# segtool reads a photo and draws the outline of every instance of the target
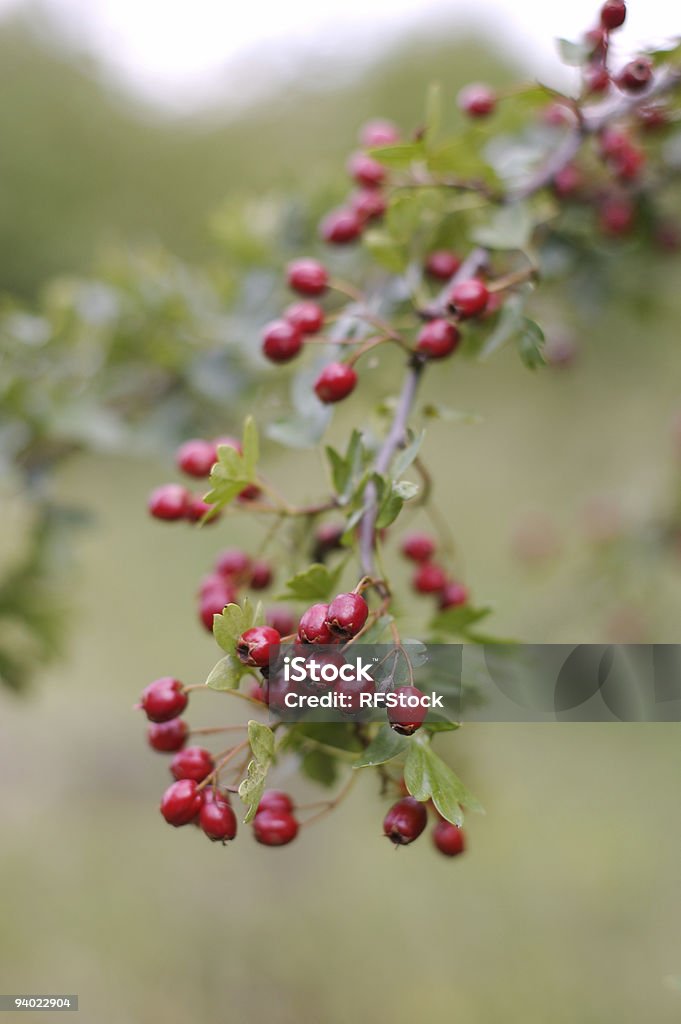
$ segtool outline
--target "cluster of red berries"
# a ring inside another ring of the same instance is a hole
[[[426,805],[410,796],[404,796],[391,806],[384,819],[383,826],[384,834],[396,845],[408,845],[420,836],[427,826],[428,814]],[[462,829],[442,818],[438,814],[439,819],[433,831],[433,841],[437,850],[445,856],[452,857],[462,853],[465,848],[465,835]]]
[[[433,595],[437,598],[440,611],[466,604],[469,599],[469,591],[465,585],[448,577],[445,569],[434,560],[436,545],[432,537],[425,533],[417,532],[406,535],[401,546],[402,555],[417,564],[412,579],[412,585],[415,591],[421,594]]]
[[[271,586],[274,578],[274,571],[270,563],[263,559],[253,559],[243,550],[234,548],[225,550],[219,554],[210,573],[204,577],[199,588],[199,617],[207,631],[212,632],[214,616],[223,612],[226,605],[236,602],[241,588],[245,587],[255,591],[265,590]],[[284,617],[284,609],[277,609],[272,611],[275,617]]]

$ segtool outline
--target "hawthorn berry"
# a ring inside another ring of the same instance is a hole
[[[348,163],[348,172],[356,183],[367,188],[378,188],[384,183],[386,176],[386,169],[374,158],[364,153],[360,152],[350,156]]]
[[[609,39],[607,31],[598,25],[584,34],[584,43],[588,50],[592,60],[599,60],[603,61],[607,55]]]
[[[417,569],[413,577],[413,586],[416,591],[426,594],[431,593],[436,593],[442,590],[447,582],[446,575],[443,569],[434,562],[424,561]]]
[[[450,292],[449,300],[458,315],[462,318],[468,318],[476,316],[484,311],[488,301],[490,293],[484,283],[476,278],[472,278],[457,283]]]
[[[260,590],[267,589],[271,584],[273,580],[273,571],[271,565],[267,562],[263,560],[257,560],[252,563],[249,584],[250,588],[254,590]]]
[[[389,145],[394,145],[400,141],[400,137],[399,130],[393,122],[383,119],[374,119],[364,124],[361,129],[359,137],[362,145],[367,148],[371,148]]]
[[[185,513],[185,519],[191,522],[198,522],[203,521],[206,525],[217,522],[221,515],[221,511],[214,506],[205,502],[201,497],[194,495],[190,495]]]
[[[299,259],[288,264],[287,271],[287,278],[289,286],[302,295],[314,297],[321,295],[326,291],[329,281],[328,271],[321,263],[313,259]]]
[[[315,561],[323,561],[327,554],[342,547],[342,538],[345,531],[344,525],[330,522],[321,524],[317,529],[315,533],[312,554]]]
[[[371,679],[355,676],[349,679],[340,679],[333,685],[333,692],[340,697],[342,702],[339,708],[342,714],[352,718],[361,717],[362,712],[368,711],[362,705],[362,695],[372,695],[377,691],[374,683]]]
[[[482,118],[488,116],[495,110],[497,99],[495,92],[488,86],[481,83],[473,83],[460,90],[458,97],[458,104],[461,110],[472,118]]]
[[[555,192],[559,197],[564,198],[576,192],[583,185],[583,176],[581,170],[574,164],[568,163],[555,174],[553,181],[553,187]]]
[[[369,610],[366,602],[360,594],[354,593],[345,593],[336,596],[328,607],[326,621],[331,633],[343,639],[348,639],[360,632],[366,622]]]
[[[604,234],[616,237],[628,234],[633,226],[635,213],[633,204],[627,196],[606,198],[599,209],[599,225]]]
[[[266,809],[257,813],[253,821],[253,829],[255,838],[258,843],[268,846],[284,846],[294,840],[298,832],[298,822],[291,813],[280,809]]]
[[[601,24],[606,30],[611,31],[620,27],[624,22],[626,18],[626,5],[625,0],[606,0],[601,9],[600,16]]]
[[[237,821],[236,816],[229,803],[222,799],[205,799],[199,813],[199,824],[204,833],[213,841],[227,841],[235,838],[237,831]]]
[[[248,502],[257,500],[261,495],[262,492],[260,487],[256,484],[249,484],[238,494],[237,499],[240,502]]]
[[[281,637],[287,637],[296,632],[296,620],[292,612],[286,607],[282,605],[275,605],[266,610],[266,624],[277,630]]]
[[[266,358],[275,363],[285,363],[296,357],[303,346],[303,337],[299,328],[287,320],[275,320],[266,327],[263,335],[262,350]]]
[[[167,753],[179,751],[184,745],[188,735],[188,725],[182,718],[175,718],[168,721],[149,724],[147,734],[149,744],[155,751]]]
[[[216,443],[202,439],[192,439],[182,444],[178,449],[176,455],[176,461],[179,469],[188,475],[199,478],[204,478],[208,477],[213,466],[217,459]]]
[[[442,610],[460,606],[466,603],[469,598],[469,592],[466,586],[456,581],[449,581],[442,589],[439,596],[439,608]]]
[[[173,826],[178,827],[188,824],[196,818],[203,805],[203,791],[197,791],[197,783],[192,779],[182,779],[170,785],[163,795],[160,807],[161,812],[166,821]]]
[[[324,311],[318,304],[312,301],[300,301],[289,306],[284,314],[284,319],[302,334],[307,335],[314,334],[320,331],[324,323]]]
[[[455,253],[449,250],[437,250],[430,253],[426,260],[425,267],[426,273],[439,280],[448,280],[457,272],[461,265],[461,258]]]
[[[412,842],[421,835],[427,825],[427,811],[424,804],[410,796],[406,796],[397,801],[389,810],[384,818],[383,825],[384,834],[396,845],[406,845]]]
[[[342,208],[332,211],[324,218],[320,226],[320,233],[324,241],[330,244],[343,245],[355,241],[361,233],[363,224],[356,211],[350,208]]]
[[[351,207],[363,223],[367,221],[378,220],[384,215],[387,209],[387,203],[383,194],[377,189],[362,189],[351,197]]]
[[[244,665],[259,667],[268,666],[271,654],[279,646],[281,637],[277,630],[268,626],[257,626],[246,630],[239,639],[236,649],[237,655]]]
[[[457,327],[444,319],[435,319],[424,325],[418,335],[416,347],[417,351],[431,359],[438,359],[446,357],[456,350],[460,342],[460,333]]]
[[[251,571],[251,560],[247,553],[239,549],[234,548],[232,549],[227,549],[219,555],[215,563],[215,572],[221,576],[236,581],[243,581],[247,580]]]
[[[616,82],[620,89],[629,92],[638,92],[643,90],[648,86],[652,79],[653,75],[653,67],[652,62],[648,57],[641,56],[625,65],[617,77]]]
[[[607,67],[603,64],[595,64],[587,67],[584,71],[584,84],[588,93],[593,94],[598,94],[606,91],[610,84],[611,79]]]
[[[226,606],[234,601],[236,596],[236,592],[226,587],[223,589],[216,588],[201,596],[199,604],[199,617],[202,623],[208,632],[212,633],[215,615],[222,614]]]
[[[427,710],[421,702],[422,692],[414,686],[407,685],[398,688],[394,692],[398,697],[403,698],[405,703],[387,709],[387,716],[391,727],[394,731],[407,736],[411,735],[420,728],[427,715]],[[416,699],[419,703],[407,707],[406,702],[409,698]]]
[[[176,779],[193,779],[196,783],[201,782],[214,770],[214,761],[209,751],[201,747],[194,746],[185,748],[176,753],[171,762],[170,769]]]
[[[150,496],[148,502],[148,510],[153,517],[165,521],[176,521],[185,517],[190,499],[190,495],[186,488],[178,484],[166,484],[155,489]]]
[[[445,820],[438,822],[433,832],[433,842],[439,852],[446,856],[451,857],[455,856],[461,853],[465,850],[465,836],[463,830],[455,825]]]
[[[353,391],[357,383],[358,377],[352,366],[344,363],[333,362],[327,365],[322,371],[315,382],[314,389],[319,399],[326,404],[330,404],[343,400]]]
[[[148,685],[141,695],[140,706],[146,714],[149,721],[156,723],[162,723],[178,717],[188,704],[188,697],[181,682],[173,677],[161,677]]]
[[[332,633],[327,622],[329,604],[319,603],[308,608],[301,617],[298,627],[298,638],[301,642],[322,645],[332,644],[336,642],[336,638]]]
[[[404,556],[416,562],[425,562],[431,559],[436,549],[435,541],[426,533],[419,532],[415,532],[405,536],[401,546],[401,551]]]
[[[290,796],[285,792],[273,789],[267,789],[263,793],[258,804],[256,813],[260,813],[265,810],[270,811],[282,811],[286,813],[292,813],[294,810],[294,804]]]

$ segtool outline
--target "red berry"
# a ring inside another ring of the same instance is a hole
[[[154,750],[165,753],[179,751],[184,745],[188,735],[187,723],[182,718],[175,718],[166,722],[152,723],[148,726],[147,735],[149,744]]]
[[[669,122],[669,112],[665,107],[658,105],[648,105],[650,106],[640,107],[636,112],[637,116],[644,130],[649,131],[666,126]]]
[[[363,223],[367,221],[378,220],[384,215],[387,209],[387,203],[383,194],[377,189],[363,189],[351,197],[351,205],[353,210]]]
[[[336,639],[331,632],[327,623],[327,617],[329,609],[328,604],[318,603],[308,608],[301,617],[298,628],[298,638],[301,642],[325,645],[336,643]]]
[[[361,144],[367,148],[371,148],[389,145],[394,145],[400,141],[399,130],[393,122],[381,119],[376,119],[368,122],[362,126],[359,137]]]
[[[489,292],[485,285],[479,279],[473,278],[458,283],[451,289],[449,300],[461,318],[467,318],[476,316],[484,311],[489,298]]]
[[[217,449],[222,446],[232,448],[240,454],[242,454],[242,446],[239,440],[229,435],[218,437],[214,442],[215,448]]]
[[[207,593],[201,597],[199,607],[199,616],[201,621],[208,632],[212,633],[214,620],[214,616],[221,614],[226,606],[234,601],[236,596],[235,592],[228,588],[221,589],[216,589]]]
[[[435,552],[436,548],[434,540],[428,535],[424,533],[414,533],[406,535],[402,543],[401,551],[404,556],[416,562],[424,562],[429,560]]]
[[[266,610],[266,624],[277,630],[282,637],[287,637],[296,632],[296,620],[292,612],[286,607],[282,605],[276,605]]]
[[[214,770],[214,761],[209,751],[201,747],[188,747],[175,754],[171,762],[170,768],[172,773],[177,780],[184,779],[193,779],[196,783],[201,782]]]
[[[269,324],[265,329],[263,337],[262,350],[266,358],[275,363],[285,363],[294,358],[299,353],[303,343],[303,338],[299,329],[287,320],[276,320]]]
[[[600,153],[604,159],[617,158],[631,146],[631,139],[627,132],[617,129],[607,128],[600,134],[598,142]]]
[[[607,54],[609,41],[607,32],[602,27],[598,26],[584,33],[584,42],[589,52],[590,58],[604,60]]]
[[[142,693],[140,705],[151,722],[159,723],[168,721],[179,716],[185,708],[188,702],[188,698],[180,681],[172,677],[161,677],[148,685]]]
[[[325,217],[320,226],[320,233],[324,241],[328,243],[341,245],[351,243],[358,238],[362,230],[362,221],[354,209],[341,208],[332,211]]]
[[[455,253],[448,250],[436,250],[428,255],[425,265],[426,272],[432,277],[441,280],[448,280],[457,272],[461,265],[461,258]]]
[[[437,565],[431,562],[423,562],[416,571],[413,578],[413,585],[415,590],[421,593],[435,593],[441,591],[447,583],[446,575],[443,569]]]
[[[348,364],[333,362],[324,368],[315,382],[314,389],[319,399],[326,404],[334,403],[343,400],[354,390],[358,379],[355,370]]]
[[[495,92],[489,86],[479,83],[473,83],[463,88],[458,94],[458,104],[461,110],[472,118],[482,118],[491,114],[496,107],[497,99]]]
[[[267,698],[265,689],[254,680],[252,680],[249,687],[248,695],[250,699],[265,704],[267,703]]]
[[[599,222],[601,229],[605,234],[613,236],[627,235],[633,227],[635,211],[633,205],[627,197],[614,197],[605,200],[601,206],[599,214]]]
[[[425,805],[409,795],[399,800],[393,805],[385,816],[383,824],[384,833],[395,845],[407,845],[419,837],[427,825],[427,813]]]
[[[249,484],[238,494],[238,501],[243,502],[248,502],[257,500],[260,497],[262,492],[260,487],[255,484]]]
[[[626,7],[625,0],[606,0],[601,9],[600,15],[601,25],[607,30],[611,31],[620,27],[624,22],[626,18]]]
[[[421,702],[422,692],[414,686],[402,686],[393,692],[403,701],[395,707],[388,708],[387,713],[389,722],[393,730],[403,735],[411,735],[420,728],[427,715],[427,709]],[[407,703],[411,698],[411,706]]]
[[[252,565],[249,585],[252,590],[260,590],[268,588],[271,584],[273,579],[273,570],[269,563],[263,560],[255,560]]]
[[[300,301],[288,307],[284,315],[286,321],[304,335],[314,334],[320,331],[324,323],[324,311],[317,303],[310,301]]]
[[[197,783],[192,779],[182,779],[171,784],[163,795],[160,807],[161,812],[166,821],[173,826],[178,827],[185,825],[194,820],[201,810],[203,803],[203,796],[202,791],[197,791]]]
[[[419,333],[416,346],[417,351],[432,359],[444,358],[454,352],[460,343],[460,333],[456,326],[443,319],[435,319],[424,325]]]
[[[631,181],[637,179],[644,168],[646,163],[646,155],[644,151],[635,145],[631,145],[619,153],[612,161],[614,171],[618,179],[624,181]]]
[[[449,608],[461,606],[467,602],[469,598],[469,594],[468,590],[463,584],[453,581],[446,584],[440,593],[439,606],[441,610],[445,610]]]
[[[262,667],[268,665],[271,653],[275,653],[280,643],[280,634],[270,626],[258,626],[246,630],[241,636],[237,644],[236,653],[242,663],[251,666]]]
[[[190,494],[185,514],[185,518],[191,522],[198,522],[203,521],[207,525],[218,521],[222,513],[213,505],[206,503],[201,497]]]
[[[605,65],[601,64],[596,64],[588,67],[584,70],[584,83],[587,91],[591,94],[598,94],[607,90],[611,81],[609,73]]]
[[[313,558],[317,561],[323,561],[326,555],[332,551],[337,550],[342,548],[342,538],[346,529],[343,524],[328,522],[320,525],[315,532],[313,548],[312,550]]]
[[[220,554],[215,563],[215,571],[220,575],[236,581],[245,581],[249,576],[251,569],[251,559],[245,552],[240,549],[227,549]]]
[[[235,838],[237,830],[237,820],[234,812],[229,804],[222,799],[205,800],[199,814],[199,824],[204,833],[213,841],[227,841]]]
[[[575,120],[575,114],[573,110],[563,102],[555,101],[550,103],[542,110],[541,115],[543,122],[548,125],[554,127],[561,127],[574,124]]]
[[[217,458],[216,446],[214,442],[201,439],[192,439],[181,445],[176,454],[176,461],[179,468],[188,475],[199,478],[209,477],[211,469]]]
[[[264,810],[256,814],[253,823],[254,836],[258,843],[268,846],[284,846],[294,840],[298,832],[298,824],[293,814],[280,810]]]
[[[463,830],[450,822],[442,820],[436,826],[433,832],[433,841],[437,849],[446,856],[451,857],[455,856],[461,853],[465,850],[465,836]]]
[[[352,155],[348,162],[348,172],[356,183],[367,188],[376,188],[381,186],[385,180],[386,176],[386,170],[381,163],[372,157],[364,153],[360,152]]]
[[[368,616],[369,610],[366,602],[360,594],[352,593],[345,593],[336,596],[328,607],[326,622],[331,632],[343,639],[348,639],[358,634],[365,624]]]
[[[553,185],[555,193],[562,198],[569,196],[579,189],[583,183],[583,176],[579,168],[573,164],[567,164],[556,173],[553,180]]]
[[[652,62],[649,58],[641,56],[630,62],[623,68],[617,78],[617,84],[622,90],[630,92],[638,92],[643,90],[648,86],[652,79],[653,75],[653,67]]]
[[[190,497],[189,492],[180,484],[165,484],[153,491],[148,501],[148,510],[153,517],[165,521],[176,521],[185,517]]]
[[[339,709],[341,713],[350,717],[361,716],[362,711],[368,710],[363,707],[362,696],[375,694],[376,688],[373,680],[355,677],[348,679],[338,679],[333,688],[333,692],[342,698],[342,703]]]
[[[326,268],[319,262],[313,259],[300,259],[290,263],[287,268],[287,278],[289,286],[294,290],[305,296],[317,296],[322,294],[328,286],[329,277]]]
[[[292,813],[294,809],[294,804],[290,796],[286,793],[282,791],[271,789],[264,791],[259,802],[257,810],[258,814],[264,811],[278,811],[288,813]]]

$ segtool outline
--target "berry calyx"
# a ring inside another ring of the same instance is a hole
[[[255,560],[252,565],[249,584],[251,589],[256,590],[261,590],[266,589],[271,585],[273,578],[273,571],[271,565],[267,562],[263,560]]]
[[[401,700],[397,706],[388,708],[387,717],[392,729],[397,733],[408,736],[417,731],[421,726],[427,715],[427,709],[421,702],[423,695],[419,689],[413,686],[408,685],[400,687],[393,692]]]
[[[148,685],[142,693],[140,705],[151,722],[162,723],[178,717],[187,706],[188,698],[180,681],[172,677],[161,677]]]
[[[620,89],[630,92],[639,92],[645,89],[651,81],[653,76],[653,67],[652,62],[648,57],[640,56],[626,65],[617,77],[616,82]]]
[[[460,342],[460,333],[456,326],[443,319],[435,319],[424,325],[419,333],[416,346],[417,351],[431,359],[438,359],[446,357],[455,351]]]
[[[625,0],[606,0],[601,9],[600,16],[601,24],[606,30],[611,31],[620,27],[624,22],[626,18],[626,5]]]
[[[214,761],[209,751],[204,748],[195,746],[184,749],[175,754],[170,765],[171,772],[177,780],[184,779],[193,779],[196,783],[201,782],[214,770]]]
[[[368,616],[369,610],[366,602],[360,594],[352,593],[344,593],[336,596],[328,607],[326,622],[332,634],[344,639],[348,639],[358,634],[365,624]]]
[[[188,735],[188,725],[182,718],[175,718],[166,722],[152,723],[148,726],[147,737],[150,746],[156,751],[166,753],[179,751],[184,745]]]
[[[298,832],[298,822],[290,812],[278,809],[266,809],[257,813],[253,822],[253,829],[255,838],[258,843],[268,846],[283,846],[294,840]]]
[[[329,604],[319,603],[308,608],[301,617],[298,628],[298,638],[301,642],[324,645],[336,643],[336,638],[332,633],[327,622]]]
[[[150,496],[148,502],[148,510],[153,517],[164,521],[176,521],[184,518],[187,511],[190,495],[186,488],[178,484],[166,484],[155,489]]]
[[[237,820],[234,811],[226,801],[218,796],[214,799],[205,799],[199,814],[199,824],[204,833],[213,841],[228,841],[235,838],[237,831]]]
[[[189,475],[198,478],[205,478],[209,476],[213,465],[217,459],[216,444],[213,442],[202,439],[192,439],[182,444],[178,449],[176,455],[176,462],[180,470]]]
[[[496,93],[487,85],[480,83],[473,83],[460,90],[458,97],[458,106],[464,113],[473,118],[483,118],[491,114],[495,109],[497,101]]]
[[[287,271],[287,279],[289,286],[300,294],[314,297],[323,294],[328,287],[329,279],[328,271],[319,261],[312,259],[299,259],[288,264]]]
[[[362,230],[362,221],[355,210],[350,208],[342,208],[329,212],[320,225],[320,235],[326,243],[340,245],[349,244],[358,238]]]
[[[385,180],[386,176],[386,169],[374,158],[364,153],[360,152],[352,155],[348,162],[348,172],[356,183],[367,188],[377,188],[381,186]]]
[[[438,823],[433,831],[433,842],[439,852],[446,856],[451,857],[456,856],[465,850],[465,834],[461,828],[447,821],[443,820]]]
[[[447,582],[446,575],[443,569],[435,563],[429,562],[423,562],[416,571],[413,577],[413,583],[414,589],[420,593],[426,594],[439,592],[444,588]]]
[[[412,842],[421,835],[427,825],[427,813],[425,805],[410,796],[406,796],[396,802],[389,810],[384,818],[383,825],[384,834],[396,845],[406,845]]]
[[[256,667],[262,667],[269,664],[271,653],[279,646],[281,637],[277,630],[268,626],[258,626],[246,630],[239,639],[236,649],[237,655],[243,664]]]
[[[160,807],[161,812],[166,821],[173,826],[178,827],[188,824],[194,820],[201,810],[203,803],[203,795],[201,791],[197,791],[197,783],[192,779],[182,779],[171,784],[163,795]]]
[[[260,813],[264,811],[280,811],[288,813],[292,813],[294,809],[294,804],[290,796],[285,792],[273,789],[269,789],[264,791],[260,799],[256,813]]]
[[[322,371],[315,382],[314,389],[318,398],[327,405],[343,400],[354,390],[358,379],[356,372],[349,364],[334,362],[326,366]]]
[[[468,588],[464,585],[454,581],[446,583],[440,594],[439,601],[439,609],[444,610],[449,608],[458,607],[467,603],[469,596]]]
[[[284,313],[284,319],[302,334],[307,335],[315,334],[320,331],[324,323],[324,311],[317,303],[310,301],[303,301],[292,304]]]
[[[462,318],[468,318],[476,316],[484,311],[489,298],[489,292],[484,283],[476,278],[472,278],[458,283],[452,288],[449,299],[457,314]]]
[[[457,272],[461,265],[461,258],[455,253],[448,250],[437,250],[429,254],[426,260],[425,267],[426,273],[432,277],[439,280],[448,280]]]
[[[373,119],[362,126],[359,136],[360,142],[365,148],[371,148],[389,145],[394,145],[400,141],[400,135],[399,130],[393,122],[385,119]]]
[[[299,328],[287,320],[277,320],[272,322],[266,327],[263,335],[262,350],[266,358],[275,363],[285,363],[293,359],[301,350],[303,343],[303,337]]]

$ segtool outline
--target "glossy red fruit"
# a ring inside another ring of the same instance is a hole
[[[367,148],[371,148],[389,145],[394,145],[400,141],[400,135],[399,130],[395,124],[391,121],[383,119],[374,119],[364,124],[361,128],[359,138],[362,145]]]
[[[298,639],[302,642],[324,645],[336,643],[336,638],[331,632],[327,623],[327,617],[329,608],[328,604],[318,603],[308,608],[301,617],[298,627]]]
[[[428,534],[420,532],[415,532],[405,536],[401,546],[401,551],[404,556],[416,562],[426,562],[432,557],[436,549],[435,541]]]
[[[466,586],[458,582],[450,581],[445,585],[440,594],[439,601],[439,606],[441,610],[445,610],[449,608],[456,607],[466,604],[469,598],[469,592]]]
[[[186,488],[178,484],[166,484],[155,489],[150,496],[148,502],[148,510],[153,517],[165,521],[176,521],[184,518],[188,507],[190,495]]]
[[[303,336],[300,330],[287,320],[277,320],[272,322],[266,327],[263,335],[262,350],[266,358],[275,363],[285,363],[296,357],[303,346]]]
[[[179,751],[186,742],[189,730],[186,722],[179,717],[166,722],[152,723],[148,726],[147,735],[149,744],[155,751],[167,753]]]
[[[378,188],[384,183],[387,173],[385,167],[374,158],[362,152],[358,152],[350,156],[348,163],[348,172],[356,183],[367,188]]]
[[[173,826],[178,827],[188,824],[196,818],[203,805],[203,791],[197,791],[197,783],[191,779],[182,779],[171,784],[163,795],[160,807],[161,812],[166,821]]]
[[[245,581],[249,577],[251,569],[251,560],[247,553],[240,549],[227,549],[220,553],[215,563],[215,572],[221,576],[236,581]]]
[[[187,474],[197,478],[205,478],[209,476],[211,469],[217,458],[216,446],[214,442],[202,439],[192,439],[182,444],[178,449],[176,455],[176,461],[180,470]]]
[[[283,846],[294,840],[298,832],[298,823],[293,815],[281,810],[264,810],[256,814],[253,823],[253,829],[255,838],[258,843],[268,846]]]
[[[610,75],[605,65],[601,64],[596,64],[587,67],[584,71],[584,84],[587,92],[591,94],[599,94],[607,90],[611,82]]]
[[[315,382],[314,389],[319,399],[326,404],[330,404],[343,400],[354,390],[358,379],[356,372],[349,364],[334,362],[324,368]]]
[[[606,0],[601,9],[600,16],[601,24],[606,30],[611,31],[620,27],[624,22],[626,18],[626,5],[625,0]]]
[[[436,319],[429,322],[422,327],[418,335],[416,347],[417,351],[431,359],[438,359],[447,357],[456,350],[460,342],[460,332],[456,326],[443,319]]]
[[[485,310],[489,297],[489,292],[484,283],[476,278],[472,278],[458,283],[451,290],[449,301],[461,318],[468,318],[476,316]]]
[[[387,209],[387,202],[382,192],[377,189],[363,189],[351,196],[351,207],[363,223],[369,221],[378,220],[384,215]]]
[[[285,792],[273,789],[268,789],[264,791],[258,804],[257,813],[264,811],[280,811],[291,814],[294,810],[294,804],[290,796]]]
[[[359,633],[365,624],[368,617],[369,610],[366,602],[360,594],[354,593],[345,593],[336,596],[328,607],[326,622],[332,634],[344,639],[348,639]]]
[[[281,637],[287,637],[296,632],[296,618],[291,610],[285,606],[281,605],[276,605],[267,609],[266,614],[266,624],[272,627],[278,631]]]
[[[626,65],[617,77],[616,82],[620,89],[629,92],[639,92],[645,89],[651,83],[653,76],[653,67],[652,62],[648,57],[640,56]]]
[[[354,241],[360,236],[363,226],[362,221],[354,209],[348,208],[340,208],[330,212],[323,220],[320,226],[320,234],[324,241],[329,244],[341,245],[348,244]]]
[[[491,114],[495,109],[497,101],[496,93],[487,85],[480,83],[473,83],[460,90],[458,97],[458,104],[461,110],[472,118],[482,118]]]
[[[442,590],[447,582],[446,575],[443,569],[434,563],[430,562],[424,562],[417,569],[413,577],[413,585],[415,590],[423,594],[436,593]]]
[[[289,306],[284,314],[285,320],[304,335],[311,335],[320,331],[324,323],[324,312],[320,305],[312,301],[300,301]]]
[[[632,202],[625,196],[608,198],[602,203],[599,213],[599,225],[604,234],[616,237],[628,234],[633,229],[635,212]]]
[[[397,688],[394,692],[402,702],[397,706],[386,709],[388,720],[393,730],[403,735],[411,735],[421,727],[427,715],[427,708],[422,705],[421,700],[423,696],[422,692],[416,687],[407,685]]]
[[[280,643],[280,635],[274,628],[267,626],[258,626],[246,630],[239,639],[236,649],[237,655],[242,663],[250,666],[261,667],[268,665],[271,654],[275,653]]]
[[[172,677],[161,677],[147,686],[141,696],[140,705],[151,722],[157,723],[166,722],[179,716],[188,704],[188,697],[180,681]]]
[[[323,264],[313,259],[299,259],[288,264],[287,271],[287,280],[290,287],[302,295],[315,297],[324,293],[328,286],[329,280],[328,272]]]
[[[221,517],[221,511],[215,508],[215,506],[207,503],[200,497],[195,495],[190,494],[185,514],[185,518],[190,522],[202,522],[207,525],[217,522]]]
[[[406,796],[396,802],[389,810],[384,819],[383,826],[384,833],[395,845],[406,845],[414,841],[425,829],[427,822],[427,811],[425,805],[410,796]]]
[[[170,765],[170,770],[176,779],[193,779],[196,783],[201,782],[214,770],[214,761],[209,751],[201,747],[194,746],[178,751],[173,758]]]
[[[237,818],[229,803],[221,799],[204,800],[199,816],[199,824],[204,833],[213,841],[228,841],[235,838],[237,831]]]
[[[273,571],[271,565],[267,562],[263,560],[255,560],[252,565],[249,584],[251,589],[256,590],[260,590],[267,589],[271,584],[273,580]]]
[[[429,254],[426,260],[425,267],[426,272],[432,277],[439,280],[448,280],[457,272],[461,265],[461,258],[454,252],[447,250],[437,250]]]
[[[214,620],[214,616],[222,613],[227,605],[234,602],[236,596],[235,592],[227,588],[221,589],[216,588],[208,592],[200,598],[199,607],[199,617],[202,623],[208,632],[212,633]]]
[[[456,856],[465,850],[465,836],[463,830],[450,822],[442,820],[438,823],[433,831],[433,841],[438,851],[446,856],[451,857]]]

